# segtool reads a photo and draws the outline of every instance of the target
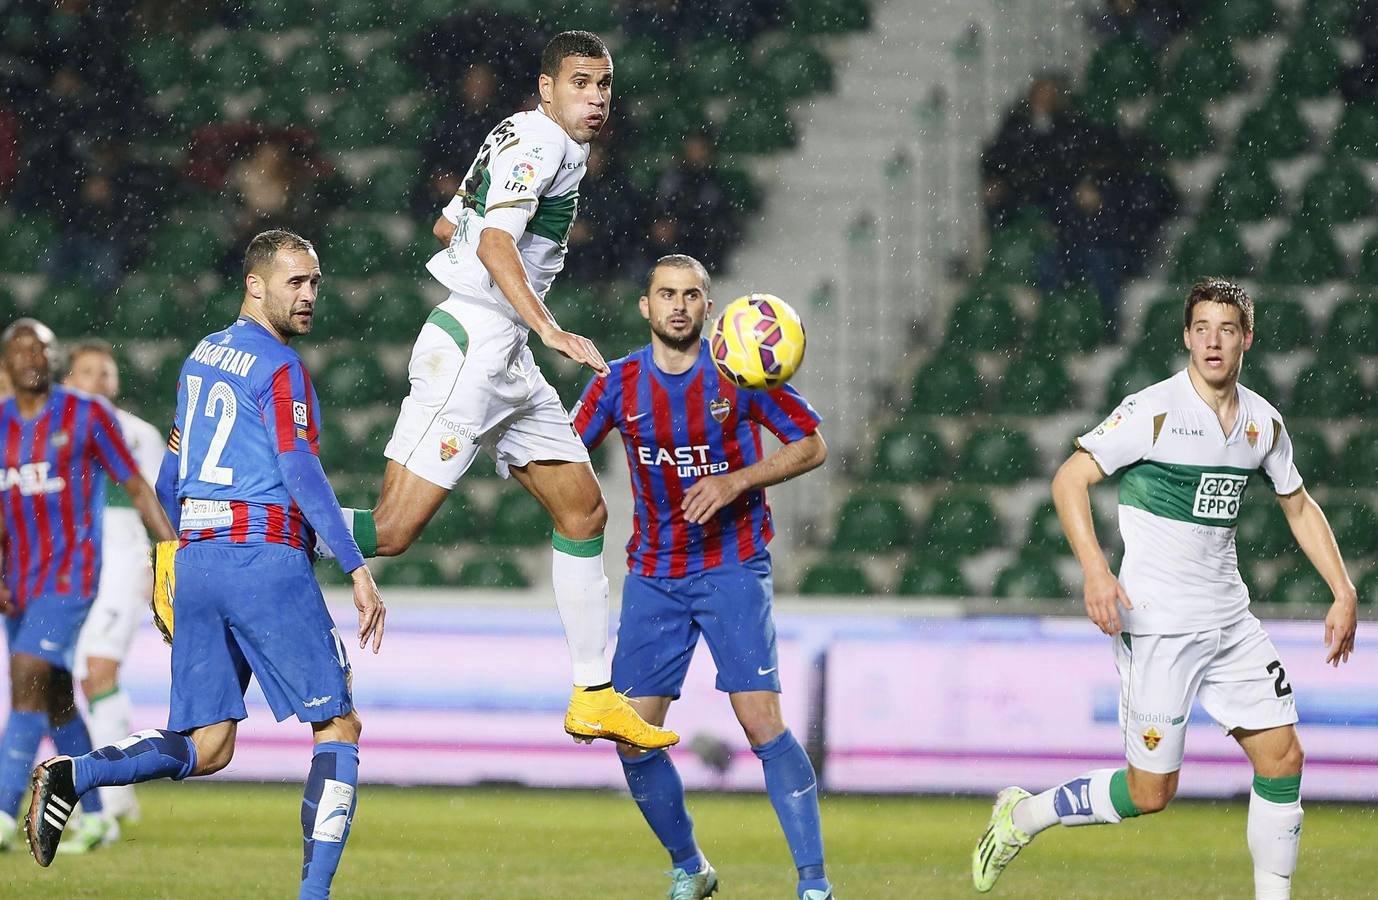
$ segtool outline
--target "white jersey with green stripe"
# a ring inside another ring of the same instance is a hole
[[[531,286],[542,298],[563,266],[568,237],[577,212],[578,188],[584,172],[590,146],[578,143],[540,109],[516,113],[499,123],[488,135],[454,199],[444,208],[443,215],[456,226],[449,246],[431,258],[426,268],[446,287],[464,298],[491,302],[516,324],[526,327],[477,256],[478,239],[485,228],[497,227],[512,235]]]
[[[1089,453],[1106,476],[1120,471],[1119,522],[1125,548],[1119,578],[1135,608],[1123,614],[1125,631],[1132,634],[1179,634],[1221,628],[1248,615],[1249,594],[1238,572],[1235,536],[1249,478],[1260,472],[1275,494],[1288,495],[1302,489],[1303,481],[1294,464],[1292,444],[1279,412],[1263,397],[1240,384],[1238,388],[1239,413],[1231,433],[1225,434],[1216,414],[1195,389],[1186,369],[1174,376],[1127,397],[1099,426],[1077,439],[1077,447]]]
[[[102,529],[102,556],[108,559],[120,554],[135,551],[146,553],[149,543],[146,530],[125,489],[120,485],[112,481],[107,483],[106,504]],[[135,461],[139,473],[150,486],[155,484],[164,454],[165,442],[163,435],[151,424],[122,409],[116,409],[117,420],[123,437]]]

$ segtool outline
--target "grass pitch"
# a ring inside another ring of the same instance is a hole
[[[403,789],[366,786],[333,895],[340,898],[583,898],[647,900],[665,895],[667,859],[628,798],[614,793],[536,791],[521,789]],[[86,857],[59,856],[50,869],[39,869],[23,849],[0,856],[0,896],[58,898],[273,898],[295,896],[300,866],[299,787],[225,784],[160,785],[140,788],[144,821],[127,829],[122,844]],[[1252,897],[1251,867],[1244,836],[1246,804],[1179,803],[1163,814],[1112,827],[1050,830],[1015,862],[991,897],[1032,898]],[[823,797],[823,811],[829,872],[841,900],[976,898],[969,881],[969,854],[989,815],[985,799]],[[719,898],[794,898],[794,873],[769,802],[763,795],[690,795],[701,845],[721,875]],[[1293,896],[1298,899],[1374,897],[1373,839],[1378,833],[1378,808],[1314,804],[1307,810],[1301,860]]]

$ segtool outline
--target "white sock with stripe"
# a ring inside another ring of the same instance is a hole
[[[573,682],[576,686],[589,686],[605,684],[611,681],[611,665],[606,652],[610,618],[609,583],[603,566],[602,553],[604,540],[602,536],[586,540],[573,540],[552,532],[553,555],[552,570],[556,604],[564,629],[571,658]]]

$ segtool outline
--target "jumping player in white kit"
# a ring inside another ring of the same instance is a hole
[[[1128,768],[1095,770],[1037,795],[1012,786],[999,793],[987,830],[973,851],[973,882],[978,891],[989,891],[1012,860],[1039,832],[1055,825],[1116,824],[1126,818],[1162,811],[1176,793],[1188,719],[1195,699],[1239,743],[1255,771],[1246,826],[1257,900],[1289,898],[1302,827],[1300,788],[1303,754],[1295,726],[1299,718],[1284,662],[1249,606],[1249,594],[1236,566],[1235,533],[1247,483],[1256,474],[1270,486],[1299,545],[1334,594],[1325,619],[1326,663],[1346,662],[1354,648],[1357,596],[1326,517],[1304,486],[1282,416],[1266,399],[1239,383],[1244,353],[1253,342],[1254,302],[1239,285],[1211,277],[1194,285],[1185,302],[1184,342],[1191,355],[1188,368],[1127,398],[1099,426],[1083,436],[1053,481],[1053,497],[1072,548],[1084,571],[1087,616],[1111,638],[1121,685],[1120,717]],[[1126,552],[1118,576],[1112,574],[1094,533],[1088,486],[1119,472],[1119,518]]]
[[[541,503],[553,519],[553,590],[571,654],[574,688],[563,725],[578,742],[604,738],[651,750],[677,742],[675,733],[648,725],[613,687],[606,648],[609,625],[609,590],[602,561],[606,508],[585,447],[574,432],[566,407],[538,369],[527,341],[532,332],[552,350],[605,376],[609,368],[591,340],[561,329],[542,299],[562,267],[591,141],[606,123],[611,100],[612,60],[604,42],[591,32],[574,31],[557,34],[543,51],[538,84],[540,107],[504,118],[486,137],[455,198],[446,206],[432,229],[444,247],[426,266],[451,294],[430,313],[415,343],[409,367],[411,387],[385,451],[388,462],[380,498],[374,510],[349,510],[345,515],[363,555],[397,555],[412,544],[481,450],[493,458],[500,476],[513,477]]]
[[[93,744],[98,747],[115,743],[130,732],[132,704],[119,682],[119,672],[138,626],[148,622],[153,580],[149,539],[140,519],[122,488],[113,482],[107,486],[103,526],[102,563],[97,594],[78,638],[74,674],[80,682],[87,705],[87,723]],[[94,339],[75,343],[68,352],[68,371],[64,385],[116,402],[120,387],[118,367],[110,344]],[[143,478],[151,485],[156,482],[165,442],[162,434],[152,425],[125,410],[116,407],[117,424]],[[99,788],[107,814],[126,821],[138,820],[139,809],[132,785]],[[70,839],[62,844],[63,852],[71,852],[86,846]]]

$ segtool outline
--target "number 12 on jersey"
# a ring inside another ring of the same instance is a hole
[[[233,483],[234,471],[232,467],[219,466],[219,461],[233,428],[237,414],[237,403],[233,390],[224,381],[214,381],[207,393],[203,415],[216,420],[215,430],[197,476],[199,480],[212,484],[229,485]],[[202,376],[186,375],[187,399],[186,414],[182,429],[179,459],[179,478],[183,480],[187,478],[189,456],[192,445],[193,423],[198,418],[198,408],[204,380]]]

